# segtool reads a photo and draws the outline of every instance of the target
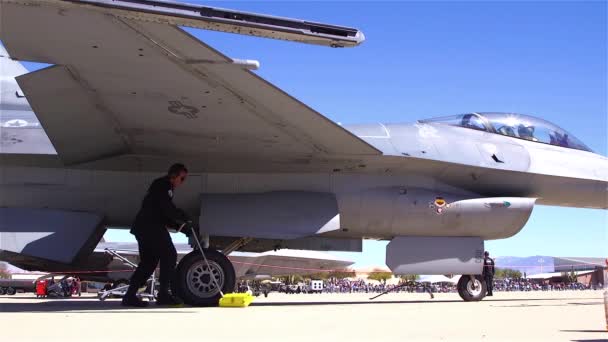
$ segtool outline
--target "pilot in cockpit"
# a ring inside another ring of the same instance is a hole
[[[506,125],[504,125],[497,129],[496,129],[498,133],[502,134],[503,135],[514,137],[518,137],[517,136],[513,127]]]
[[[467,114],[463,116],[461,124],[462,127],[485,131],[486,127],[482,119],[478,116],[474,114]]]
[[[566,133],[561,134],[561,133],[556,131],[552,133],[554,134],[550,134],[550,144],[553,145],[565,147],[569,147],[568,140],[568,134]]]
[[[525,139],[532,141],[538,141],[538,139],[534,137],[534,126],[527,124],[523,123],[518,125],[518,134],[520,138]]]

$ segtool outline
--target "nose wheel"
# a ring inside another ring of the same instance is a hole
[[[214,250],[205,249],[204,252],[208,262],[205,262],[200,252],[196,250],[186,255],[179,263],[176,270],[176,278],[173,282],[173,291],[187,304],[195,306],[217,306],[221,297],[221,292],[226,293],[233,292],[236,282],[236,277],[233,265],[227,257],[223,254]]]
[[[462,275],[458,282],[457,286],[458,292],[461,298],[465,301],[480,301],[486,296],[487,290],[485,282],[480,275]]]

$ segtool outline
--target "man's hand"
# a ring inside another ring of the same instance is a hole
[[[190,228],[192,226],[193,222],[191,221],[187,221],[179,219],[176,219],[172,221],[173,222],[165,227],[168,229],[172,229],[176,231],[177,232],[181,232],[187,235],[189,234]]]
[[[192,221],[185,221],[184,223],[180,225],[181,228],[179,232],[180,232],[184,234],[189,238],[192,232],[192,228],[194,224]]]
[[[192,222],[192,220],[186,212],[182,209],[178,208],[177,210],[179,214],[180,218],[179,219],[184,222],[188,222],[188,221]]]
[[[190,226],[192,225],[192,221],[189,216],[183,209],[177,208],[176,209],[176,214],[174,218],[172,220],[174,226],[176,226],[176,230],[185,234],[188,235],[190,230]]]

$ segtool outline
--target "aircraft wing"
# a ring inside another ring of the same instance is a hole
[[[195,157],[218,169],[237,171],[234,160],[271,161],[286,164],[314,159],[351,158],[382,154],[378,150],[250,71],[258,65],[254,62],[233,60],[200,41],[177,26],[184,25],[229,31],[236,26],[239,30],[233,32],[326,45],[354,46],[362,40],[362,35],[356,30],[287,19],[250,15],[237,24],[222,19],[231,17],[216,9],[199,10],[200,15],[193,17],[188,6],[175,3],[144,1],[96,1],[29,0],[22,2],[0,0],[1,25],[0,38],[13,58],[48,63],[54,66],[18,77],[18,81],[62,161],[66,164],[79,164],[118,156],[185,157]]]

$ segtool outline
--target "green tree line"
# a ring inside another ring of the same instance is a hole
[[[522,278],[522,274],[520,271],[511,269],[496,269],[496,271],[494,277],[498,279],[512,278],[519,279],[517,278]]]

